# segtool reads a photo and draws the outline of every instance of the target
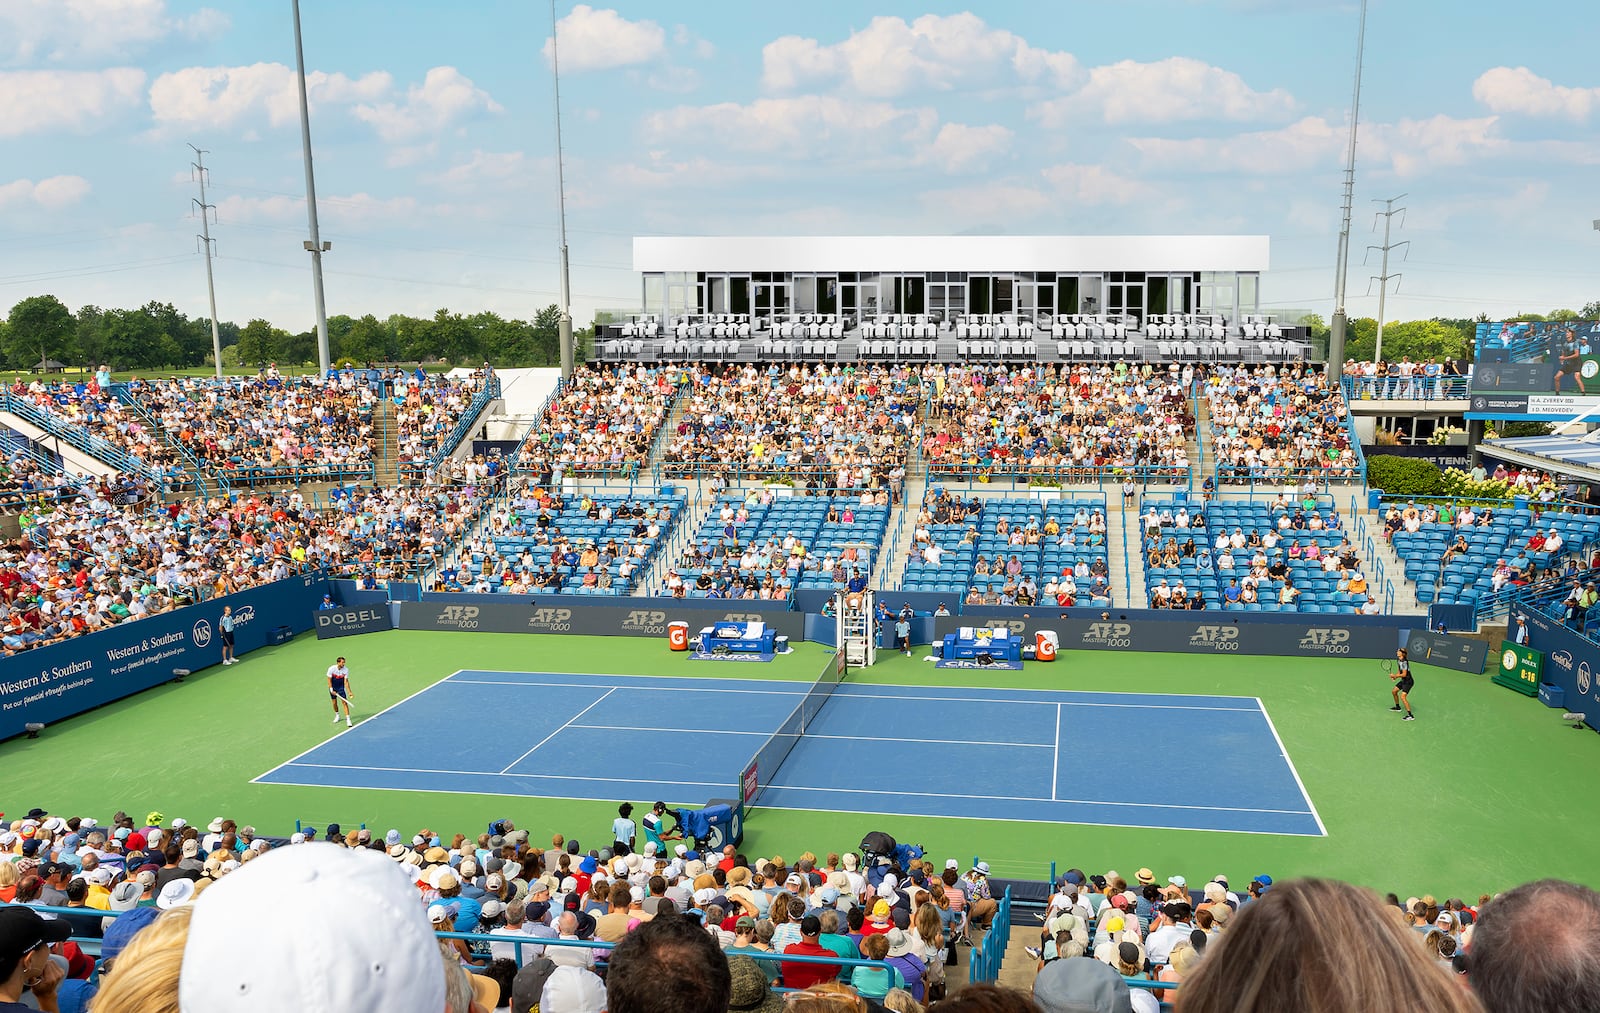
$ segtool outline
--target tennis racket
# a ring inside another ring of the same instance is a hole
[[[1394,661],[1385,659],[1381,663],[1382,671],[1386,674],[1391,674],[1394,670]]]

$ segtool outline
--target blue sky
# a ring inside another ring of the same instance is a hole
[[[1355,4],[1320,0],[1125,0],[1119,3],[884,3],[576,5],[558,0],[574,313],[638,304],[629,240],[635,234],[1268,233],[1274,264],[1262,287],[1267,308],[1329,310],[1356,21]],[[220,315],[304,330],[312,319],[289,0],[3,0],[0,16],[0,311],[27,295],[53,291],[72,307],[170,301],[194,316],[206,312],[187,143],[210,150]],[[548,7],[523,0],[478,0],[452,5],[401,0],[302,0],[323,235],[335,245],[326,262],[330,314],[494,310],[523,318],[556,299],[556,213]],[[1352,315],[1375,312],[1362,261],[1376,199],[1407,193],[1409,257],[1391,318],[1541,310],[1600,298],[1600,196],[1600,83],[1593,12],[1579,2],[1433,3],[1371,2],[1348,304]]]

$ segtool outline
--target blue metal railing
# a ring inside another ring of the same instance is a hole
[[[1125,479],[1132,479],[1138,486],[1165,485],[1174,488],[1193,489],[1194,468],[1165,465],[1040,465],[975,465],[935,462],[927,466],[927,482],[946,486],[961,485],[993,488],[1007,482],[1013,485],[1046,487],[1083,485],[1120,486]]]
[[[210,489],[204,478],[206,469],[181,440],[168,434],[165,428],[133,394],[126,383],[112,383],[108,389],[109,393],[119,402],[137,414],[149,430],[159,438],[171,449],[185,460],[189,470],[195,477],[196,488],[202,496],[210,497]],[[218,475],[218,482],[224,495],[227,491],[227,482]]]
[[[1410,378],[1379,376],[1371,378],[1347,376],[1341,377],[1341,387],[1347,401],[1374,400],[1466,400],[1470,377],[1463,376],[1449,376],[1427,377],[1415,375]]]
[[[430,452],[425,460],[407,462],[399,467],[400,474],[418,477],[435,469],[459,447],[489,404],[501,395],[500,379],[496,374],[486,378],[483,385],[463,411],[456,424]]]
[[[969,983],[992,982],[998,979],[1009,940],[1011,927],[1011,890],[1008,886],[997,905],[991,925],[978,946],[973,949],[969,962]]]
[[[30,400],[6,392],[0,395],[0,402],[6,410],[79,450],[123,472],[141,475],[159,485],[167,485],[166,480],[147,464],[124,449],[90,432],[86,427],[39,406]]]

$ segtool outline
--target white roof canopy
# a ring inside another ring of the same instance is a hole
[[[999,273],[1025,271],[1262,272],[1269,268],[1268,236],[906,236],[792,237],[634,237],[633,245],[634,270],[641,273],[688,272],[740,273],[935,272]]]

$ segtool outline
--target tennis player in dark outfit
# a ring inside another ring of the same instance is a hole
[[[1390,676],[1396,683],[1392,690],[1392,695],[1395,701],[1392,710],[1405,710],[1404,721],[1414,720],[1409,703],[1408,694],[1414,686],[1414,680],[1411,673],[1407,649],[1401,648],[1396,651],[1397,662],[1395,672]]]

